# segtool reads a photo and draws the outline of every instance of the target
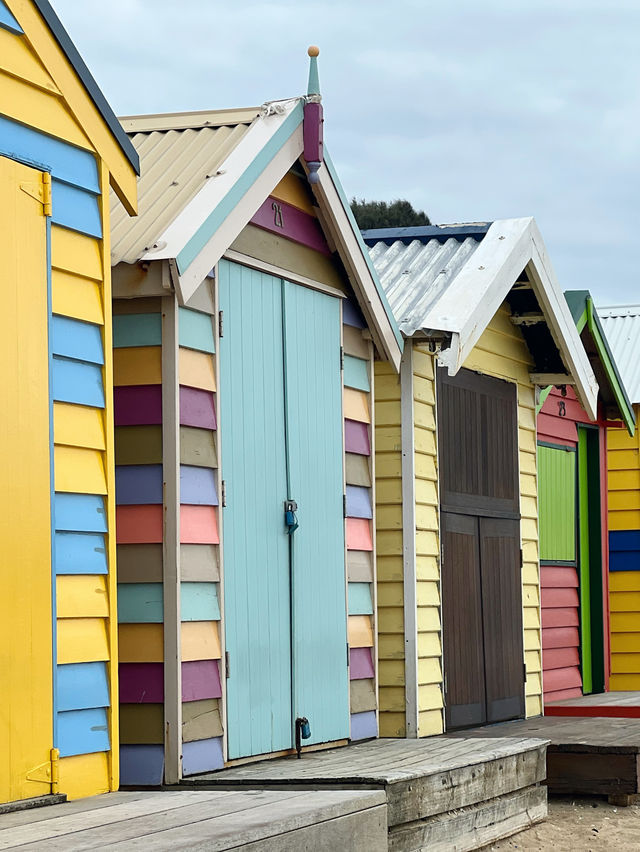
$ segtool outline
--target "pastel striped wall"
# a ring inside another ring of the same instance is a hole
[[[640,432],[637,428],[632,438],[624,428],[609,428],[607,432],[608,491],[609,503],[609,590],[611,645],[611,664],[610,687],[612,691],[640,690]],[[636,419],[640,414],[640,406],[634,405]]]

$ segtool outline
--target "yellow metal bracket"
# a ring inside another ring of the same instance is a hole
[[[20,189],[28,195],[43,204],[43,215],[48,216],[52,216],[51,174],[43,171],[41,183],[23,182],[20,185]]]
[[[51,792],[54,793],[58,792],[59,780],[59,749],[53,747],[50,751],[50,759],[29,771],[26,775],[26,779],[30,781],[46,783],[51,785]]]

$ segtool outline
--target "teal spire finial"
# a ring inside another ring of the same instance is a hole
[[[320,87],[318,70],[317,59],[319,52],[319,47],[311,45],[308,49],[308,53],[310,60],[307,96],[320,96]]]

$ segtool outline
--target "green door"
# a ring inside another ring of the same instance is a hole
[[[220,343],[220,391],[222,467],[226,496],[223,518],[225,629],[229,668],[227,683],[227,732],[230,759],[292,748],[296,717],[308,717],[312,736],[305,744],[348,737],[348,691],[342,460],[342,417],[340,359],[340,307],[337,299],[226,261],[219,264],[219,296],[225,334]],[[290,535],[285,524],[286,499],[296,500],[298,528]]]

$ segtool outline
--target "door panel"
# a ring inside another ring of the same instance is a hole
[[[229,654],[230,674],[227,683],[228,743],[230,759],[286,749],[292,746],[290,614],[289,587],[289,540],[284,528],[283,507],[286,496],[286,470],[284,408],[282,314],[282,281],[238,265],[222,262],[219,266],[220,307],[224,312],[224,336],[220,346],[222,446],[222,469],[226,487],[226,506],[223,510],[226,650]]]
[[[310,720],[311,737],[305,744],[346,738],[349,734],[349,689],[347,663],[347,628],[344,525],[342,493],[343,481],[342,399],[340,365],[340,304],[335,298],[285,281],[285,332],[287,415],[287,440],[289,460],[290,497],[297,502],[299,527],[291,536],[292,560],[294,718],[302,715]]]
[[[32,196],[42,187],[42,173],[0,156],[0,208],[4,216],[0,234],[0,286],[3,301],[0,316],[0,397],[3,401],[0,422],[0,467],[5,485],[0,490],[0,547],[3,584],[0,602],[0,803],[50,793],[50,783],[26,780],[29,773],[49,761],[53,740],[51,522],[50,424],[49,419],[47,253],[46,224],[42,203]]]
[[[523,662],[523,638],[519,522],[507,519],[480,518],[480,556],[482,583],[482,600],[487,719],[489,723],[518,718],[524,715]]]
[[[482,603],[478,519],[472,516],[441,513],[444,556],[442,572],[443,650],[446,679],[445,701],[447,729],[465,727],[485,723],[485,673],[484,669]]]

